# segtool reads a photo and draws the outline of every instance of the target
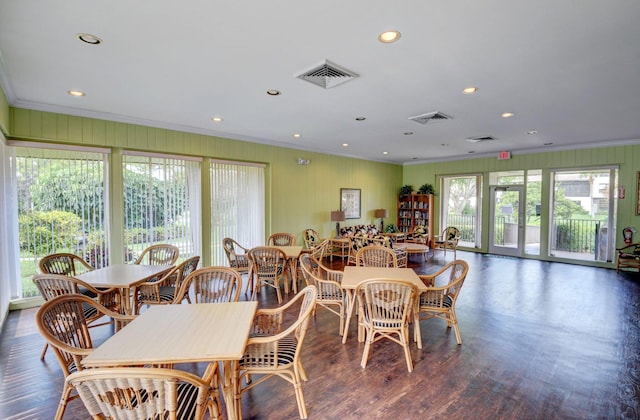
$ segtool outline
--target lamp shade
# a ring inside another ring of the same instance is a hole
[[[331,211],[331,221],[335,221],[337,222],[341,221],[345,221],[345,212],[343,211]]]
[[[388,217],[388,210],[386,209],[378,209],[374,210],[374,216],[377,218],[384,218]]]

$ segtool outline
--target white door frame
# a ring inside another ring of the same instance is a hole
[[[526,206],[525,189],[523,185],[505,185],[503,186],[490,186],[490,202],[489,237],[488,252],[492,254],[521,257],[524,253],[525,235],[525,210]],[[503,246],[495,244],[495,218],[496,212],[495,205],[496,191],[515,191],[519,193],[518,207],[517,212],[518,216],[516,246]]]

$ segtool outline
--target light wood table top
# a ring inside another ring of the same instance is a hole
[[[419,293],[426,291],[427,287],[413,269],[409,268],[375,267],[345,266],[341,283],[341,286],[347,291],[347,311],[345,323],[345,328],[342,339],[343,345],[347,341],[349,324],[355,308],[356,300],[355,290],[360,283],[367,280],[374,279],[403,280],[416,285]],[[415,329],[414,335],[420,349],[421,347],[421,338],[419,334],[419,329]],[[364,341],[364,334],[362,328],[358,327],[358,341]],[[416,301],[419,297],[420,296],[416,296]]]
[[[297,258],[298,258],[301,252],[303,247],[301,246],[274,246],[274,248],[277,248],[283,251],[288,259]]]
[[[365,280],[374,279],[404,280],[416,285],[420,292],[428,290],[426,286],[412,268],[375,267],[345,266],[341,284],[344,289],[348,289],[355,290],[358,284]]]
[[[86,272],[76,276],[78,278],[97,288],[128,288],[144,282],[156,276],[163,274],[175,266],[169,265],[148,265],[126,264],[114,264],[106,267]]]
[[[258,301],[244,302],[197,304],[153,305],[125,327],[107,340],[82,361],[83,366],[91,367],[190,362],[206,362],[226,360],[237,360],[242,357],[256,310]]]

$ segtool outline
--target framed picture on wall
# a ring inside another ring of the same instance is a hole
[[[341,188],[341,210],[345,212],[345,219],[359,219],[361,216],[361,212],[360,207],[361,199],[360,195],[361,191],[360,189],[355,189]]]

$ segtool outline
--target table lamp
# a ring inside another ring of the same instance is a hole
[[[388,210],[386,209],[376,209],[375,211],[374,209],[374,214],[375,218],[380,218],[381,220],[380,229],[380,233],[384,233],[384,218],[388,217]]]
[[[336,223],[336,238],[340,237],[340,223],[338,222],[345,221],[345,212],[343,211],[337,210],[339,211],[331,211],[331,221],[335,221]]]

